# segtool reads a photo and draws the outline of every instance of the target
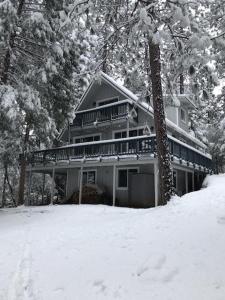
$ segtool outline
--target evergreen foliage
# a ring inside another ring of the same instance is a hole
[[[217,84],[224,81],[225,34],[224,29],[225,1],[209,0],[198,1],[168,0],[163,1],[125,0],[75,0],[26,0],[0,0],[0,159],[3,203],[8,198],[13,204],[17,204],[16,192],[20,186],[19,204],[23,202],[23,189],[25,177],[26,165],[21,163],[20,183],[18,177],[18,153],[23,153],[22,160],[27,152],[40,147],[40,145],[51,146],[59,133],[74,117],[74,108],[89,80],[97,71],[102,70],[114,77],[121,79],[128,88],[150,103],[161,102],[159,114],[155,114],[156,120],[165,125],[161,141],[165,143],[165,159],[167,171],[167,184],[168,200],[171,193],[171,182],[172,182],[166,137],[166,129],[163,107],[167,99],[163,99],[162,94],[170,94],[175,106],[179,106],[177,95],[186,92],[193,92],[198,110],[192,113],[192,122],[191,127],[194,135],[210,145],[208,149],[212,155],[217,172],[223,170],[225,158],[224,152],[225,136],[224,138],[225,110],[224,105],[225,89],[222,90],[220,95],[215,95],[214,90]],[[161,72],[157,82],[158,90],[154,92],[153,84],[155,74],[150,62],[152,50],[157,44],[158,61]]]

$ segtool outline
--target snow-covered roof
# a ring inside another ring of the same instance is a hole
[[[106,74],[102,72],[101,71],[101,76],[106,79],[109,83],[113,84],[118,89],[126,95],[131,99],[135,101],[137,105],[143,109],[152,116],[154,115],[154,111],[152,106],[146,102],[140,99],[140,98],[125,87],[112,78]],[[167,118],[166,119],[167,126],[168,126],[180,133],[182,135],[189,139],[201,147],[205,149],[207,148],[205,144],[200,141],[178,126]]]
[[[133,100],[135,104],[147,113],[151,115],[153,118],[154,114],[153,107],[149,104],[144,101],[120,83],[108,75],[103,72],[100,72],[100,78],[112,86],[126,97],[129,99]],[[207,148],[206,145],[190,134],[178,126],[170,120],[167,117],[166,120],[167,126],[173,129],[181,134],[202,148],[205,149]],[[88,92],[89,92],[95,81],[95,79],[93,79],[89,86],[81,98],[80,102],[77,108],[78,109],[84,100]]]
[[[107,82],[111,84],[115,87],[123,94],[129,98],[137,102],[140,99],[137,96],[128,89],[121,84],[119,83],[108,75],[103,72],[101,72],[101,77],[107,81]]]
[[[166,122],[167,126],[175,130],[181,134],[182,135],[194,142],[194,143],[198,145],[204,149],[208,148],[206,146],[206,145],[190,134],[184,130],[180,127],[178,126],[173,122],[167,118],[166,117]],[[147,103],[143,101],[138,101],[139,106],[143,107],[144,109],[152,115],[154,114],[153,108]]]

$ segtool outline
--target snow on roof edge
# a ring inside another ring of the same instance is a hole
[[[205,149],[207,148],[207,146],[196,138],[192,136],[167,118],[166,119],[166,124],[170,127],[171,127],[181,134],[183,135],[197,144],[201,147]],[[141,101],[139,101],[138,104],[144,108],[146,110],[152,114],[154,113],[153,109],[148,103]]]
[[[138,98],[135,94],[125,87],[119,83],[111,77],[103,72],[101,72],[101,76],[109,82],[115,86],[122,92],[127,96],[133,100],[137,102],[138,102],[139,99]]]
[[[100,75],[101,77],[110,83],[114,86],[124,94],[130,98],[135,101],[138,106],[143,108],[147,113],[154,114],[153,108],[147,103],[140,100],[135,94],[111,77],[102,71],[101,70]],[[207,146],[196,138],[192,136],[174,123],[167,118],[166,117],[166,121],[167,125],[171,127],[192,141],[197,144],[204,149],[208,148],[207,147]],[[79,104],[76,109],[78,109],[80,106],[85,96],[90,89],[94,81],[94,78],[82,96]]]

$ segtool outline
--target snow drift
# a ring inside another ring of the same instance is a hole
[[[101,299],[146,300],[150,299],[193,300],[205,299],[214,300],[224,299],[225,287],[225,175],[209,176],[205,181],[206,188],[186,195],[181,198],[175,197],[167,206],[144,210],[139,210],[101,206],[56,206],[9,209],[0,210],[0,242],[1,246],[0,265],[0,300],[25,300],[29,299],[42,300],[86,300]]]

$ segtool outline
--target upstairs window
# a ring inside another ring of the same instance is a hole
[[[186,115],[186,111],[185,110],[181,108],[180,111],[181,121],[185,123],[186,123],[187,120]]]
[[[114,98],[103,100],[97,101],[96,107],[97,106],[101,106],[113,103],[118,101],[118,100],[117,96],[116,98]]]
[[[144,128],[139,128],[141,129],[133,129],[129,130],[129,137],[143,136],[144,134]],[[114,138],[117,139],[126,138],[127,136],[127,131],[118,131],[120,132],[115,132],[114,134]]]
[[[115,132],[114,137],[116,139],[126,138],[127,136],[127,132],[125,131],[121,131],[119,132]]]
[[[80,143],[84,143],[89,142],[100,141],[100,135],[92,135],[88,136],[84,136],[78,137],[73,139],[75,144]]]
[[[129,137],[142,136],[144,135],[144,129],[142,128],[140,129],[130,130],[129,133]]]

